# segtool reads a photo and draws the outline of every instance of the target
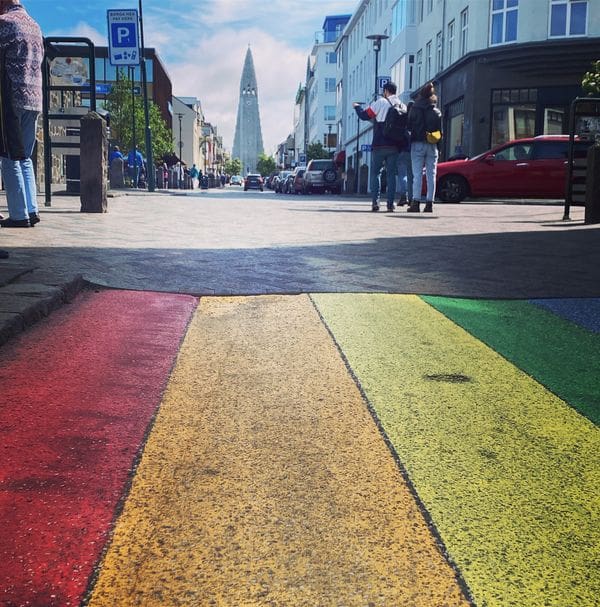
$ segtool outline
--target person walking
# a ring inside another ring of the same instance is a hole
[[[383,96],[372,103],[364,110],[359,103],[354,103],[353,106],[359,118],[363,120],[373,121],[373,129],[370,184],[372,199],[372,211],[378,211],[381,186],[381,174],[385,165],[387,182],[387,211],[393,213],[399,152],[398,142],[388,137],[384,130],[387,112],[396,107],[402,112],[406,113],[406,108],[396,95],[397,87],[393,82],[387,82],[383,88]]]
[[[420,212],[420,204],[422,200],[422,181],[423,167],[425,167],[426,182],[427,186],[424,212],[432,212],[436,186],[436,172],[439,153],[437,144],[441,139],[442,134],[441,127],[441,113],[437,106],[437,100],[433,83],[429,82],[420,90],[408,116],[408,128],[411,134],[411,155],[413,178],[413,198],[407,212]]]
[[[138,188],[139,184],[139,180],[142,168],[144,164],[144,159],[140,151],[138,145],[135,148],[129,151],[127,159],[128,169],[132,184],[132,188]]]
[[[0,226],[7,228],[21,228],[32,227],[40,221],[37,202],[37,190],[33,162],[31,158],[36,140],[37,118],[42,109],[42,73],[41,68],[44,52],[42,34],[39,26],[28,14],[18,0],[0,0],[0,91],[2,114],[0,153],[2,160],[2,176],[6,193],[9,218],[0,220]]]

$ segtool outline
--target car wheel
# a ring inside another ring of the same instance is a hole
[[[465,178],[459,175],[449,175],[440,179],[438,187],[438,196],[443,202],[454,203],[458,203],[465,199],[469,192],[469,188],[468,183]]]
[[[323,180],[327,183],[333,183],[336,181],[337,177],[337,173],[335,169],[333,168],[328,168],[330,169],[326,169],[323,173]]]

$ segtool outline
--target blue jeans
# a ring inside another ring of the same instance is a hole
[[[371,165],[371,175],[370,184],[373,206],[378,205],[379,197],[381,186],[381,173],[385,164],[387,176],[387,206],[390,207],[393,205],[396,188],[396,180],[398,160],[398,152],[396,148],[374,148],[372,152]]]
[[[422,201],[422,179],[423,167],[425,166],[427,189],[427,193],[426,202],[433,202],[435,197],[437,160],[439,155],[437,145],[418,141],[411,144],[411,151],[413,178],[413,193],[415,201]]]
[[[410,151],[400,151],[398,157],[398,189],[400,198],[405,197],[409,200],[412,200],[413,184],[412,162]]]
[[[29,213],[38,213],[37,198],[37,190],[33,163],[31,159],[36,139],[36,131],[38,112],[29,110],[17,110],[21,125],[26,160],[12,160],[6,157],[2,157],[2,176],[6,193],[9,217],[14,220],[23,220],[29,218]]]

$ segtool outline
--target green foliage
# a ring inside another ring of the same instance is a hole
[[[308,145],[307,150],[307,157],[308,161],[315,159],[327,159],[331,157],[331,153],[326,150],[321,142],[315,142]]]
[[[125,72],[121,69],[118,82],[114,83],[111,92],[106,96],[105,108],[110,114],[111,139],[115,140],[125,153],[132,148],[133,124],[135,119],[136,143],[146,158],[145,125],[143,103],[143,96],[135,95],[132,101],[131,88],[132,84]],[[149,102],[149,120],[152,137],[152,148],[154,160],[158,161],[173,151],[172,135],[156,104]]]
[[[600,95],[600,60],[593,63],[592,64],[593,69],[585,73],[583,77],[582,83],[582,87],[584,91],[591,95],[595,95],[596,96]]]
[[[272,172],[276,170],[276,165],[275,160],[271,157],[264,154],[261,154],[257,163],[257,171],[263,176],[267,176]]]
[[[224,169],[225,173],[231,175],[241,175],[242,169],[242,165],[241,160],[237,158],[229,159],[225,162]]]

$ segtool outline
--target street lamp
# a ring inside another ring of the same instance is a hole
[[[331,138],[330,140],[332,128],[332,124],[328,124],[328,132],[327,145],[328,153],[331,153]]]
[[[152,135],[150,126],[148,93],[147,80],[147,75],[145,59],[144,33],[142,5],[142,0],[139,0],[139,19],[141,43],[140,55],[141,67],[141,76],[143,93],[144,107],[145,136],[146,152],[148,171],[147,180],[149,192],[155,192],[155,171],[152,144]]]
[[[179,160],[181,164],[183,162],[182,157],[182,149],[183,145],[182,136],[182,121],[183,115],[184,114],[180,113],[175,114],[178,116],[179,122]]]
[[[376,100],[378,96],[378,56],[381,49],[381,41],[389,38],[389,36],[384,34],[373,34],[366,37],[366,38],[373,41],[373,46],[375,53],[375,83],[374,100]]]

